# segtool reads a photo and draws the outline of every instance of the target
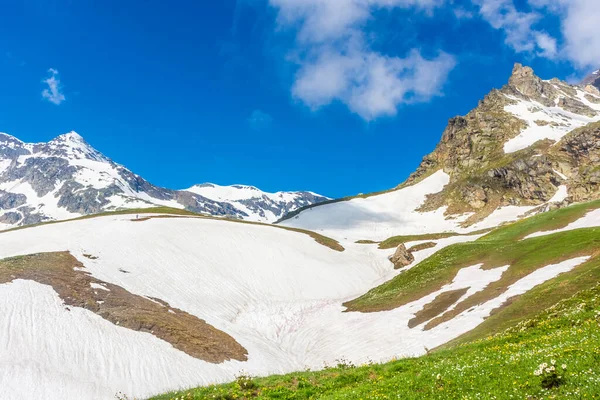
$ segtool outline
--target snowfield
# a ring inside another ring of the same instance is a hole
[[[68,311],[51,287],[31,281],[18,280],[0,287],[0,399],[113,399],[117,391],[132,397],[142,397],[172,389],[231,380],[242,371],[258,375],[321,367],[342,358],[358,363],[387,360],[399,356],[419,355],[475,327],[494,308],[488,303],[428,331],[419,326],[409,330],[407,322],[439,293],[435,293],[394,310],[374,313],[344,313],[342,303],[397,275],[387,257],[392,251],[378,250],[375,245],[348,244],[345,252],[337,252],[318,244],[309,236],[272,227],[196,218],[168,218],[134,222],[127,215],[99,217],[0,233],[0,258],[42,252],[69,250],[95,278],[118,285],[135,294],[163,300],[202,319],[232,336],[248,350],[248,362],[230,361],[215,365],[193,358],[152,335],[119,327],[86,310],[72,307]],[[470,295],[500,278],[505,267],[487,271],[474,266],[460,270],[454,280],[439,292],[468,287]],[[527,290],[584,261],[582,257],[536,272],[516,283],[514,290]],[[439,239],[436,247],[414,254],[420,259],[454,242],[476,239],[476,236]],[[94,255],[97,259],[86,258],[83,254]]]
[[[516,102],[505,107],[505,111],[510,113],[527,123],[527,127],[517,136],[507,141],[504,145],[504,149],[505,153],[512,153],[526,148],[532,145],[539,140],[550,139],[557,142],[570,132],[575,129],[600,120],[600,114],[593,117],[577,114],[566,110],[557,106],[553,107],[547,107],[540,103],[535,101],[527,101],[513,96],[507,95],[508,98]],[[596,111],[600,111],[600,105],[592,102],[585,98],[586,95],[596,97],[590,93],[587,93],[581,90],[577,90],[577,99],[587,106]]]
[[[497,226],[502,223],[515,220],[535,207],[525,207],[511,206],[499,208],[486,219],[466,229],[459,226],[472,214],[465,214],[448,218],[444,215],[446,206],[431,212],[420,212],[416,210],[425,202],[427,195],[439,192],[449,183],[449,176],[443,171],[439,170],[419,183],[386,193],[365,198],[358,198],[319,206],[305,210],[293,218],[282,221],[281,225],[314,231],[336,239],[345,245],[360,240],[382,241],[393,236],[447,232],[465,233]]]

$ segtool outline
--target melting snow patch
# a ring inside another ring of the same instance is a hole
[[[565,200],[568,196],[568,190],[567,186],[563,185],[560,185],[556,193],[548,202],[551,203],[559,203]]]
[[[527,123],[527,127],[517,136],[507,141],[504,146],[505,153],[512,153],[530,146],[539,140],[548,139],[558,141],[568,133],[576,128],[581,127],[595,121],[600,120],[600,115],[593,118],[567,111],[559,107],[547,107],[535,101],[527,101],[511,96],[506,96],[518,102],[515,104],[511,104],[505,107],[505,111],[509,112]],[[580,98],[581,101],[592,108],[598,110],[598,105],[591,106],[591,102]]]
[[[589,256],[583,256],[547,266],[539,269],[531,273],[513,284],[502,294],[494,299],[490,300],[483,304],[476,307],[468,312],[464,312],[454,318],[455,323],[460,323],[464,325],[467,331],[473,329],[487,318],[493,310],[502,306],[505,302],[511,298],[525,293],[535,287],[543,283],[556,277],[562,273],[568,272],[589,259]]]
[[[559,171],[558,171],[555,169],[552,171],[555,172],[561,179],[566,180],[568,179],[567,176],[566,176]]]
[[[108,291],[110,291],[111,290],[101,284],[93,283],[93,282],[89,285],[94,289],[98,289]]]
[[[499,280],[504,272],[509,268],[509,265],[488,270],[481,269],[483,264],[479,264],[464,268],[459,271],[451,284],[446,285],[439,290],[417,301],[422,306],[414,312],[421,311],[425,305],[432,301],[438,296],[446,292],[468,288],[468,290],[451,306],[447,310],[451,310],[463,300],[484,289],[491,283]],[[428,322],[425,320],[424,324]]]
[[[600,208],[589,212],[583,217],[577,220],[562,228],[548,231],[542,231],[533,233],[525,237],[524,239],[548,235],[554,233],[566,231],[583,228],[587,228],[596,227],[600,226]]]

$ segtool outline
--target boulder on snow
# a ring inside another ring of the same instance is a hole
[[[407,250],[404,244],[400,244],[397,248],[395,252],[389,259],[394,265],[394,268],[397,269],[406,266],[410,264],[414,261],[414,256],[409,252]]]

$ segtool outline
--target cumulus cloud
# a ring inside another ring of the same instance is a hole
[[[481,17],[490,23],[493,27],[504,31],[506,35],[506,43],[518,52],[526,52],[550,59],[562,59],[572,62],[579,68],[586,68],[597,67],[600,62],[600,37],[597,26],[600,16],[600,8],[597,0],[527,0],[530,11],[518,11],[513,0],[473,0],[474,4],[478,6]],[[537,29],[536,25],[542,22],[551,14],[558,15],[561,25],[561,37],[557,38],[544,31]]]
[[[600,63],[600,36],[598,32],[598,23],[600,20],[600,8],[597,0],[530,0],[533,6],[544,7],[549,11],[558,14],[561,20],[561,30],[564,42],[564,56],[581,68],[597,67]]]
[[[254,110],[248,118],[247,121],[250,127],[255,130],[259,131],[269,127],[273,123],[273,118],[269,114],[264,112],[260,110]]]
[[[59,105],[66,99],[62,91],[60,80],[58,79],[59,73],[55,68],[48,69],[49,77],[41,81],[48,86],[42,92],[42,97],[47,100],[54,104]]]
[[[454,57],[442,52],[428,60],[416,48],[403,57],[393,57],[373,50],[368,43],[364,29],[365,24],[374,17],[374,12],[379,9],[412,8],[430,13],[437,7],[444,4],[446,0],[270,0],[270,4],[278,10],[277,22],[280,29],[294,29],[297,47],[294,58],[299,66],[292,89],[293,96],[315,110],[336,101],[341,102],[364,119],[370,121],[382,116],[395,115],[399,106],[406,103],[426,101],[438,94],[455,62]]]
[[[540,21],[542,17],[539,13],[534,11],[526,12],[517,10],[513,0],[473,0],[473,3],[479,7],[479,13],[481,17],[489,23],[492,27],[503,31],[505,35],[505,43],[517,52],[523,52],[536,53],[545,57],[551,58],[556,55],[556,41],[549,35],[545,32],[534,29],[534,25]]]

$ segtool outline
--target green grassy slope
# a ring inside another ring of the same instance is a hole
[[[394,309],[440,289],[444,285],[451,282],[461,268],[482,263],[484,268],[493,268],[509,265],[511,266],[501,279],[475,295],[456,309],[457,312],[468,308],[472,305],[497,296],[501,290],[528,274],[541,267],[583,255],[593,256],[584,266],[597,265],[600,247],[600,228],[590,228],[561,232],[544,236],[521,240],[530,233],[555,229],[565,226],[583,216],[589,211],[600,207],[600,201],[573,206],[541,214],[494,230],[476,241],[451,245],[433,255],[416,266],[368,292],[364,295],[345,304],[349,310],[367,312]],[[581,267],[577,267],[574,272],[580,271]]]
[[[419,358],[405,359],[378,365],[353,366],[344,364],[316,372],[302,372],[256,379],[242,377],[233,383],[159,395],[153,400],[182,399],[337,399],[574,399],[600,399],[600,286],[595,286],[543,312],[534,318],[525,321],[497,335],[449,349],[444,349]],[[555,359],[555,372],[543,373],[540,377],[534,373],[542,362],[551,365]]]

